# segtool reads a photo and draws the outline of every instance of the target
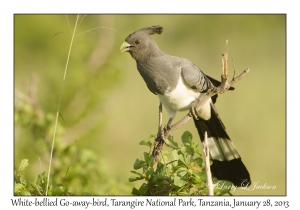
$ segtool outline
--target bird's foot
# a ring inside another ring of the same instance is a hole
[[[165,143],[165,135],[170,129],[170,125],[166,124],[168,125],[165,125],[163,129],[160,129],[157,135],[157,139],[159,139]]]
[[[171,125],[168,123],[164,126],[163,131],[164,134],[167,132],[171,129]]]
[[[169,131],[171,128],[171,124],[169,123],[167,123],[164,127],[163,129],[159,129],[159,131],[157,135],[157,139],[162,142],[168,146],[168,145],[165,140],[167,135],[168,135]]]
[[[172,125],[173,118],[169,118],[168,122],[164,127],[162,131],[165,136],[167,135],[165,134],[168,134],[171,128],[171,123]]]
[[[189,111],[189,116],[190,116],[197,120],[199,119],[199,117],[198,113],[196,109],[198,102],[198,100],[196,100],[191,103],[190,113]]]

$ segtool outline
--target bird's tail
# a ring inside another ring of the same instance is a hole
[[[211,172],[217,179],[222,180],[227,180],[231,182],[237,187],[246,186],[250,186],[251,182],[249,173],[242,161],[240,156],[237,151],[229,137],[221,120],[214,105],[211,102],[211,118],[208,120],[198,119],[194,119],[194,122],[200,136],[201,141],[204,141],[204,135],[207,131],[207,140],[210,153],[210,157],[213,162],[211,166]]]

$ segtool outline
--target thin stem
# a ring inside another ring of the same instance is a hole
[[[82,32],[75,35],[75,37],[83,34],[89,32],[91,32],[98,29],[104,28],[114,30],[112,31],[118,32],[114,29],[109,27],[103,26],[98,26],[100,27],[96,27]]]
[[[64,85],[68,65],[71,51],[74,38],[76,30],[79,17],[79,15],[77,15],[76,23],[75,24],[71,39],[71,41],[69,49],[68,55],[64,72],[64,74],[61,88],[59,101],[58,104],[58,108],[57,110],[55,124],[53,137],[52,142],[50,157],[48,172],[47,180],[46,193],[46,197],[48,193],[48,189],[50,178],[51,166],[52,162],[53,152],[55,139],[57,126],[59,113],[60,113],[60,107],[62,96]]]
[[[210,168],[210,162],[209,153],[209,149],[207,139],[207,132],[205,132],[205,136],[203,144],[203,148],[205,159],[206,176],[207,180],[208,190],[208,195],[213,196],[211,195],[215,195],[214,194],[213,190],[214,188],[212,180],[212,176]]]
[[[71,34],[72,32],[71,27],[69,22],[68,17],[69,16],[65,15],[67,21],[68,27],[70,31]]]

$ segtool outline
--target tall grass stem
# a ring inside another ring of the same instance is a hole
[[[46,195],[47,197],[48,193],[48,189],[50,180],[51,167],[53,155],[54,146],[56,133],[58,120],[59,115],[60,111],[60,106],[63,92],[64,84],[66,76],[69,60],[75,34],[77,27],[78,22],[80,15],[77,15],[77,16],[74,28],[71,39],[68,55],[64,72],[60,94],[58,105],[55,122],[54,132],[53,136],[51,149],[50,156],[48,172],[47,178]]]

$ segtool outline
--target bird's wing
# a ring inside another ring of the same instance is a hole
[[[199,91],[200,92],[205,92],[214,85],[212,83],[209,79],[195,64],[190,61],[186,59],[184,59],[183,62],[183,64],[181,68],[181,72],[183,80],[185,81],[188,86]]]
[[[214,86],[217,87],[222,84],[221,83],[221,82],[203,73],[195,64],[190,61],[186,59],[184,59],[184,64],[181,69],[182,75],[183,78],[187,85],[189,85],[191,88],[196,89],[201,92],[205,92],[210,88]],[[229,90],[234,90],[234,87],[230,87]]]

